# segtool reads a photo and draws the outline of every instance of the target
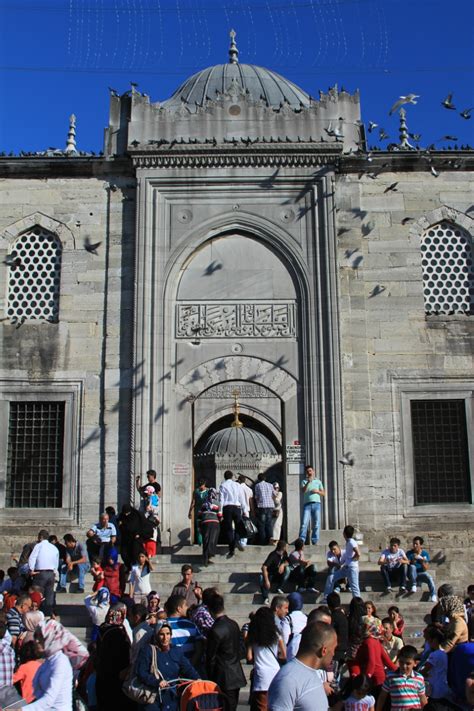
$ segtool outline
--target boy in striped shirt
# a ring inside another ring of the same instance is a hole
[[[403,711],[421,709],[427,704],[427,700],[424,679],[422,675],[415,671],[417,652],[416,648],[410,645],[406,645],[400,651],[398,659],[399,663],[399,669],[389,674],[382,686],[382,689],[377,700],[376,711],[382,711],[388,696],[390,696],[391,706],[391,711]]]

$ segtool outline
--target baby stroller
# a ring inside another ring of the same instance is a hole
[[[185,682],[181,685],[180,711],[228,711],[229,705],[226,697],[221,691],[218,685],[212,681],[200,680]]]

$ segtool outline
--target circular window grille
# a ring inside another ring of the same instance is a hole
[[[425,312],[429,314],[443,314],[470,313],[474,312],[474,278],[473,251],[470,235],[464,230],[445,221],[425,231],[421,245]]]
[[[16,242],[8,257],[8,269],[9,273],[8,286],[8,301],[7,316],[16,321],[23,321],[27,319],[38,319],[53,322],[58,321],[59,307],[60,277],[62,248],[59,240],[55,236],[41,228],[36,227],[29,232],[22,235]]]

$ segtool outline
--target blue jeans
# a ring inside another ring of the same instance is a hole
[[[312,531],[311,536],[311,540],[312,544],[317,544],[319,540],[320,528],[320,510],[321,506],[320,502],[315,502],[313,503],[305,504],[303,510],[303,518],[300,530],[299,537],[305,542],[310,521],[311,519],[311,527]]]
[[[286,565],[283,573],[269,574],[270,585],[274,584],[278,587],[282,587],[285,582],[289,578],[291,571],[288,565]],[[268,598],[271,591],[266,589],[264,585],[264,579],[263,574],[259,574],[259,585],[261,593],[264,599]]]
[[[358,563],[352,563],[335,570],[333,567],[326,581],[324,592],[324,600],[326,600],[327,596],[332,592],[336,583],[340,580],[346,578],[353,597],[360,597],[359,576],[359,568]]]
[[[386,588],[390,588],[392,586],[392,582],[396,584],[398,582],[401,588],[406,588],[407,580],[407,564],[402,564],[393,568],[390,568],[386,565],[381,565],[380,569],[383,580]]]
[[[73,571],[68,571],[67,564],[62,562],[59,567],[59,587],[63,588],[67,588],[67,582],[68,572],[73,572],[77,571],[78,577],[78,587],[84,590],[85,578],[86,573],[91,569],[89,563],[80,563],[73,567]]]
[[[408,577],[410,586],[414,586],[417,584],[427,583],[428,587],[430,596],[435,594],[435,587],[434,582],[431,576],[428,572],[424,571],[417,571],[415,565],[409,565],[408,572]]]
[[[257,523],[259,542],[260,545],[267,545],[272,538],[273,532],[273,508],[257,507]]]

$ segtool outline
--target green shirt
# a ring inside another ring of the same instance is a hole
[[[308,487],[304,493],[304,504],[319,503],[321,499],[319,494],[313,492],[318,491],[323,489],[323,485],[320,479],[315,478],[310,482]],[[308,480],[304,479],[302,483],[302,489],[307,484]]]

